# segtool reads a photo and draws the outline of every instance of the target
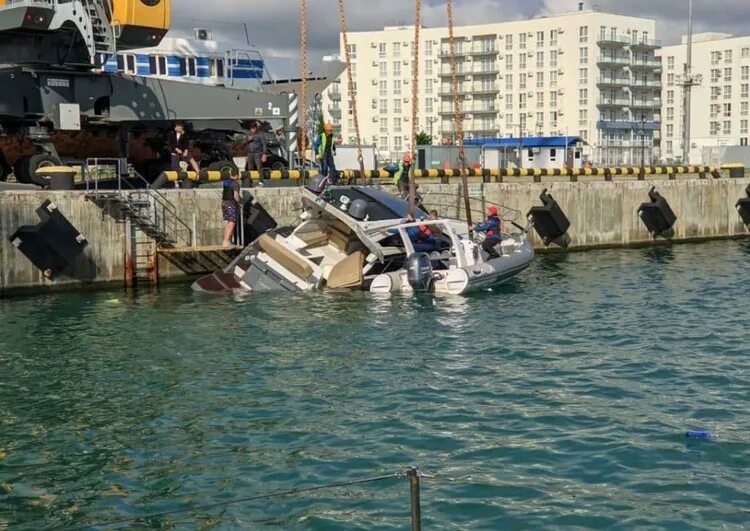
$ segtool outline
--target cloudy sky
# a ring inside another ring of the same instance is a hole
[[[245,40],[242,22],[247,24],[251,40],[271,61],[273,74],[280,76],[294,74],[299,53],[299,0],[175,0],[173,4],[174,26],[188,29],[205,25],[213,30],[215,37],[219,34],[234,40]],[[457,24],[472,24],[522,19],[544,14],[553,14],[577,9],[578,0],[454,0]],[[598,3],[604,11],[655,18],[658,22],[659,38],[669,44],[677,42],[687,27],[688,0],[597,0],[585,3],[587,7]],[[694,0],[696,31],[720,31],[739,35],[750,34],[750,0]],[[351,30],[375,30],[387,25],[413,23],[414,7],[410,0],[346,0],[348,24]],[[308,0],[310,15],[310,41],[311,69],[323,55],[338,49],[338,27],[337,0]],[[432,27],[446,25],[445,4],[443,0],[423,0],[423,25]]]

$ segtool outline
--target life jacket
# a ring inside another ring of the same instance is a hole
[[[328,143],[328,136],[325,132],[320,135],[320,143],[318,149],[318,157],[321,158],[324,156]],[[331,151],[332,155],[336,156],[336,144],[333,140],[333,135],[331,135],[331,143],[332,141]]]
[[[486,232],[486,236],[489,237],[497,235],[500,236],[501,221],[499,217],[500,216],[489,216],[486,221],[485,223],[488,223],[492,221],[497,221],[497,229],[488,229]]]
[[[394,175],[393,180],[393,184],[397,186],[400,181],[409,182],[409,177],[411,166],[411,164],[406,164],[402,161],[399,165],[398,169]]]

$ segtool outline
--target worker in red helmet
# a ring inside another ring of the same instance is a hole
[[[496,206],[490,206],[487,211],[487,217],[484,223],[475,226],[475,232],[485,234],[485,239],[482,244],[482,248],[491,258],[500,256],[495,248],[502,242],[502,227],[503,223],[500,217]]]
[[[393,184],[397,186],[400,194],[403,199],[409,194],[409,183],[412,160],[412,157],[410,153],[406,153],[403,157],[398,169],[393,176]]]

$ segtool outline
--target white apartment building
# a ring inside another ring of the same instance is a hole
[[[658,157],[659,122],[661,85],[660,62],[654,54],[661,44],[655,40],[654,20],[604,13],[595,9],[530,20],[455,28],[460,92],[467,138],[565,135],[582,137],[588,144],[583,154],[589,159],[602,164],[625,164]],[[376,143],[383,159],[396,159],[409,149],[412,129],[411,122],[412,74],[414,28],[406,26],[348,35],[362,137],[365,143]],[[447,28],[424,28],[421,33],[418,130],[432,135],[435,142],[450,142],[455,134]],[[346,72],[340,84],[332,86],[324,96],[325,116],[340,125],[345,143],[354,141],[354,125],[347,95]]]
[[[716,33],[703,33],[694,36],[692,73],[702,76],[701,84],[692,88],[691,107],[691,130],[690,163],[702,163],[703,148],[710,147],[748,145],[750,117],[750,37],[734,37],[728,34]],[[686,38],[683,36],[682,44],[663,48],[660,52],[664,68],[664,100],[662,108],[663,157],[668,160],[681,160],[683,151],[684,90],[680,84],[681,77],[684,73],[687,53]]]

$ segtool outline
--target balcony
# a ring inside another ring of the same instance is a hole
[[[597,85],[601,87],[625,87],[630,85],[630,78],[627,76],[601,76],[597,81]]]
[[[500,51],[494,46],[475,46],[471,48],[471,54],[476,56],[489,55],[497,55]]]
[[[498,87],[494,85],[474,85],[471,89],[472,94],[495,94],[499,92]]]
[[[626,107],[630,105],[630,100],[627,98],[600,98],[597,104],[600,107]]]
[[[471,50],[469,48],[457,47],[455,51],[455,57],[465,57],[471,54]],[[447,48],[441,48],[439,55],[440,58],[449,58],[451,57],[450,53],[450,49],[446,47]]]
[[[632,40],[628,43],[631,49],[652,50],[658,49],[662,47],[662,41],[658,40],[640,38],[642,39]]]
[[[661,61],[657,59],[648,59],[646,60],[634,60],[629,66],[631,70],[639,70],[646,71],[651,70],[660,69],[662,65]]]
[[[499,112],[497,107],[493,105],[479,105],[475,104],[475,105],[467,107],[464,111],[465,113],[480,114],[496,114]]]
[[[660,130],[662,122],[650,121],[641,122],[643,121],[621,120],[601,120],[597,122],[597,128],[605,130],[630,130],[639,131],[643,130],[650,131]]]
[[[451,85],[441,85],[438,95],[442,97],[453,97],[453,89]],[[460,83],[457,88],[458,94],[463,94],[471,90],[470,86],[466,84]]]
[[[495,75],[499,74],[499,69],[496,65],[488,66],[476,66],[475,64],[475,68],[470,72],[475,75]]]
[[[338,91],[329,91],[328,95],[331,101],[341,101],[341,92],[337,90]]]
[[[341,108],[339,107],[328,106],[327,109],[328,113],[333,117],[340,117],[341,115]]]
[[[652,148],[654,145],[653,141],[649,139],[643,141],[639,140],[619,139],[608,139],[604,138],[600,143],[600,147],[611,148],[611,147],[626,148]]]
[[[456,76],[464,76],[469,75],[473,72],[467,67],[458,67],[456,70]],[[441,68],[439,75],[441,77],[452,77],[452,73],[450,67],[446,68]]]
[[[600,34],[597,43],[600,47],[604,47],[621,48],[627,45],[631,42],[631,39],[625,36],[616,35],[610,34]]]
[[[631,104],[631,108],[636,109],[661,109],[661,99],[657,99],[645,100],[634,99]]]
[[[620,56],[608,55],[602,54],[597,59],[597,65],[602,66],[622,67],[629,66],[631,63],[630,57],[626,56]]]
[[[499,133],[498,129],[494,128],[488,128],[486,127],[481,129],[477,128],[469,128],[464,132],[474,138],[493,138],[498,137]]]
[[[630,84],[631,88],[636,89],[647,89],[645,90],[662,89],[662,84],[661,80],[650,80],[646,81],[642,80],[635,80]]]

